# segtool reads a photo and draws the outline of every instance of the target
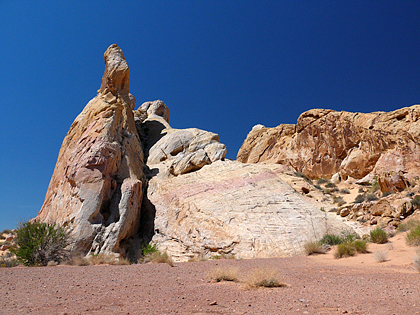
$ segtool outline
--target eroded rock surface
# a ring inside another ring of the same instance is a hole
[[[378,175],[384,172],[404,172],[409,179],[420,175],[420,126],[418,121],[420,116],[420,104],[390,112],[359,113],[341,112],[325,109],[314,109],[301,114],[296,125],[283,125],[273,128],[258,127],[252,130],[248,135],[237,155],[237,160],[246,163],[278,163],[290,166],[312,178],[329,178],[338,172],[342,178],[352,177],[360,179],[370,174]]]
[[[206,256],[232,254],[239,258],[288,256],[302,253],[305,242],[320,238],[325,232],[327,228],[331,231],[338,231],[351,228],[333,214],[323,212],[307,202],[292,188],[280,178],[286,167],[279,165],[244,164],[234,161],[218,161],[195,172],[175,177],[155,176],[149,181],[148,198],[155,208],[156,212],[154,223],[155,234],[153,240],[159,244],[159,248],[168,252],[178,261],[184,261],[195,256]],[[158,163],[156,171],[160,172],[164,165]]]
[[[135,99],[129,92],[129,69],[123,53],[116,44],[109,46],[104,55],[105,61],[105,70],[98,95],[89,102],[73,123],[62,144],[55,169],[47,191],[44,203],[37,217],[38,220],[69,226],[76,241],[76,247],[84,252],[119,252],[124,254],[126,248],[123,244],[136,233],[140,220],[144,178],[143,150],[136,129],[133,112]]]

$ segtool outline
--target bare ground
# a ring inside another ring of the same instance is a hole
[[[333,250],[327,254],[318,256],[264,259],[236,260],[231,259],[200,262],[177,263],[173,268],[166,264],[144,264],[124,266],[111,266],[107,265],[82,267],[64,266],[32,268],[22,267],[0,268],[0,283],[2,291],[0,298],[0,314],[219,314],[420,314],[420,276],[411,263],[416,250],[405,246],[403,235],[397,235],[387,244],[382,245],[370,244],[370,253],[337,260],[333,258]],[[214,283],[205,276],[213,267],[236,266],[240,269],[240,275],[245,276],[251,269],[265,267],[277,269],[288,286],[280,288],[261,288],[253,290],[246,290],[243,283],[226,282]],[[373,253],[378,250],[387,251],[389,259],[383,263],[377,263],[373,257]]]

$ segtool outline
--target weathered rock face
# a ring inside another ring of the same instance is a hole
[[[420,104],[390,112],[377,112],[365,114],[361,113],[339,112],[331,110],[315,109],[305,112],[300,116],[296,125],[283,125],[273,128],[256,128],[251,131],[240,149],[237,156],[238,161],[256,163],[262,162],[289,165],[312,178],[324,177],[329,178],[337,172],[344,178],[348,176],[359,179],[369,174],[379,174],[385,171],[402,172],[407,173],[408,178],[420,175],[420,126],[418,122],[420,115]]]
[[[120,252],[124,254],[126,241],[136,233],[139,223],[144,179],[143,168],[144,168],[142,147],[136,129],[133,112],[135,99],[129,92],[129,68],[121,50],[115,43],[107,49],[104,55],[106,65],[101,87],[96,97],[91,100],[75,120],[67,134],[60,150],[57,162],[44,202],[37,219],[70,227],[75,238],[77,248],[85,252]]]
[[[201,169],[204,165],[208,165],[218,160],[223,160],[226,154],[226,149],[225,145],[221,143],[218,135],[214,133],[194,128],[182,129],[174,129],[169,126],[169,111],[166,105],[161,101],[146,102],[135,112],[137,128],[143,140],[148,167],[153,168],[154,165],[162,163],[166,164],[166,169],[173,175],[180,175]]]
[[[238,258],[288,256],[302,253],[305,242],[320,238],[325,232],[328,225],[329,231],[339,231],[350,228],[331,213],[324,213],[307,202],[280,178],[285,169],[283,165],[269,165],[245,164],[234,161],[218,161],[195,172],[175,177],[154,176],[149,182],[148,198],[155,207],[156,215],[154,222],[155,233],[153,240],[159,243],[159,249],[167,251],[178,261],[184,261],[195,256],[233,254]],[[164,165],[157,164],[160,173]]]

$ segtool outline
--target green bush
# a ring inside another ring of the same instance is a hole
[[[371,201],[378,200],[377,196],[375,195],[377,194],[371,193],[366,195],[366,199],[367,201]]]
[[[416,208],[420,208],[420,195],[415,195],[413,199],[411,201],[412,205]]]
[[[371,231],[370,232],[370,236],[371,242],[379,244],[383,244],[388,242],[388,238],[386,232],[382,229],[378,227],[377,228]]]
[[[355,249],[358,253],[366,253],[368,252],[367,247],[368,246],[366,242],[367,241],[361,240],[355,240],[353,243],[353,245]]]
[[[406,237],[406,241],[408,245],[413,246],[420,246],[420,226],[417,226],[416,228],[409,230],[411,231],[407,233]]]
[[[353,244],[349,243],[342,243],[337,246],[337,249],[333,256],[336,258],[340,258],[354,256],[356,252],[356,251]]]
[[[373,182],[371,189],[370,187],[370,192],[372,192],[372,193],[377,191],[380,190],[380,187],[376,179],[374,182],[374,184]]]
[[[321,244],[332,245],[330,246],[335,245],[343,243],[343,241],[342,237],[339,236],[334,234],[326,234],[321,238],[320,242]]]
[[[355,199],[354,203],[361,203],[365,200],[365,196],[361,194],[359,194]]]
[[[353,231],[349,230],[342,230],[341,232],[343,243],[349,242],[350,243],[354,241],[357,237],[357,236]]]
[[[20,223],[16,232],[16,240],[15,238],[16,247],[11,250],[17,256],[18,260],[27,266],[45,266],[50,261],[54,261],[58,263],[69,258],[70,253],[66,248],[70,243],[70,238],[67,230],[54,224],[48,224],[36,221],[32,222],[28,221],[29,222]]]
[[[148,245],[143,245],[142,248],[142,255],[145,256],[153,253],[158,252],[157,245],[155,244],[146,244]]]

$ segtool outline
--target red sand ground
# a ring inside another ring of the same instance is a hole
[[[420,273],[415,270],[411,262],[416,250],[405,246],[403,236],[399,235],[391,239],[391,243],[382,245],[370,244],[370,251],[383,250],[388,251],[388,261],[379,264],[375,261],[372,254],[360,254],[353,258],[334,259],[332,251],[325,255],[287,258],[239,260],[221,260],[201,262],[177,263],[173,268],[166,264],[150,264],[123,266],[110,266],[106,265],[81,267],[65,266],[30,268],[24,267],[0,268],[0,284],[2,291],[0,299],[0,314],[219,314],[420,314]],[[241,276],[253,268],[267,267],[277,269],[289,286],[282,288],[262,288],[254,290],[246,290],[243,284],[230,282],[212,283],[206,277],[207,272],[216,266],[239,266]]]

